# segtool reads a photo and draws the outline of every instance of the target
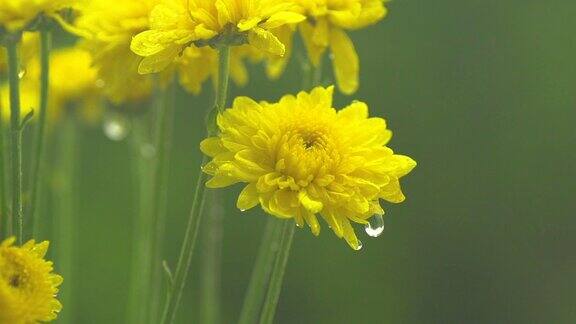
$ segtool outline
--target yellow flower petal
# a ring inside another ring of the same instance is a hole
[[[162,71],[170,64],[174,62],[174,60],[181,51],[181,47],[175,45],[171,45],[171,46],[153,55],[145,57],[141,62],[138,68],[138,72],[141,74],[145,74],[156,73]]]
[[[269,53],[274,55],[283,56],[285,52],[285,46],[279,40],[279,39],[270,32],[262,28],[257,27],[252,29],[251,29],[248,35],[248,40],[249,44],[261,50]]]
[[[290,24],[294,24],[299,23],[305,20],[306,18],[305,16],[298,13],[292,12],[286,11],[288,12],[279,12],[273,15],[260,26],[265,29],[272,29],[277,28],[284,25]]]
[[[342,29],[333,29],[330,34],[330,39],[331,51],[333,56],[334,72],[339,87],[342,92],[349,95],[354,93],[357,91],[359,82],[358,80],[359,68],[359,59],[353,44],[348,36]]]
[[[259,195],[257,191],[257,186],[253,183],[248,185],[243,189],[238,198],[237,203],[237,208],[243,211],[250,209],[256,206],[259,202]]]

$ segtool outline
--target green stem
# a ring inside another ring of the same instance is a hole
[[[33,152],[30,182],[30,202],[28,215],[30,215],[32,224],[32,228],[36,228],[37,216],[36,212],[39,198],[39,192],[41,187],[40,180],[42,177],[42,165],[44,157],[45,135],[45,129],[47,117],[49,88],[49,75],[50,71],[49,64],[51,46],[52,42],[51,33],[48,26],[43,26],[40,31],[40,48],[41,52],[40,59],[41,68],[40,85],[40,100],[39,115],[34,142],[35,147]],[[32,237],[35,234],[33,229]]]
[[[179,256],[171,287],[170,287],[161,322],[162,324],[173,323],[175,319],[185,285],[193,254],[198,232],[199,225],[202,219],[205,202],[205,188],[204,184],[207,178],[206,174],[200,170],[194,192],[194,197],[190,214]],[[230,47],[224,47],[219,49],[219,71],[218,84],[216,94],[215,107],[217,111],[221,111],[225,108],[227,97],[229,77],[230,51]],[[215,126],[208,124],[209,133],[215,131]],[[207,156],[202,159],[202,165],[208,162]],[[208,111],[209,117],[214,111]]]
[[[265,295],[267,286],[278,249],[280,238],[280,231],[282,222],[274,217],[268,216],[268,218],[262,239],[252,273],[247,291],[245,297],[240,317],[239,324],[252,324],[257,322]]]
[[[173,80],[164,91],[163,100],[156,119],[155,133],[156,161],[154,179],[154,225],[152,235],[152,276],[150,281],[152,285],[150,305],[150,317],[151,323],[157,324],[159,308],[161,301],[161,290],[163,281],[162,252],[164,239],[168,201],[168,190],[170,159],[172,144],[172,138],[174,119],[176,88],[177,83]]]
[[[7,176],[6,173],[4,141],[4,123],[1,117],[0,120],[0,242],[4,237],[8,236],[9,229],[11,229],[12,225],[9,221],[10,220],[8,208],[8,189],[6,185]],[[0,110],[0,117],[2,113]]]
[[[75,285],[74,272],[76,237],[77,228],[75,224],[77,196],[76,177],[78,153],[78,135],[76,122],[73,116],[66,116],[60,134],[59,142],[58,167],[56,174],[56,186],[55,213],[54,215],[56,236],[55,245],[57,256],[57,265],[60,273],[65,279],[65,284],[61,286],[60,297],[64,308],[59,317],[59,323],[75,323],[74,304],[75,299],[74,297]]]
[[[22,128],[20,114],[20,101],[19,74],[20,68],[19,64],[18,49],[19,37],[15,37],[7,40],[7,45],[9,72],[10,99],[11,119],[11,159],[12,181],[12,223],[16,228],[12,231],[17,233],[18,241],[21,246],[23,239],[23,219],[22,196]]]
[[[295,227],[293,222],[285,220],[282,229],[279,248],[274,264],[271,275],[267,294],[264,303],[260,319],[260,324],[269,324],[273,323],[274,318],[281,290],[286,267],[293,239]]]
[[[153,219],[151,202],[153,201],[152,192],[152,160],[142,154],[142,147],[148,143],[149,126],[145,119],[135,121],[131,140],[133,157],[132,160],[134,164],[133,168],[135,185],[138,189],[138,197],[137,195],[138,208],[134,218],[133,255],[129,288],[129,293],[127,309],[127,323],[145,323],[146,308],[142,306],[147,304],[147,300],[149,291],[151,263],[150,242],[153,224]]]
[[[219,199],[214,192],[210,192],[207,199],[211,202],[205,213],[211,216],[204,218],[203,230],[202,250],[201,271],[200,276],[202,279],[200,283],[200,323],[207,324],[215,324],[220,323],[220,317],[221,307],[220,303],[221,291],[221,262],[223,226],[222,221],[223,212]]]

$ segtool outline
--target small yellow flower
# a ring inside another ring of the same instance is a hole
[[[159,0],[93,0],[80,10],[79,16],[75,23],[76,32],[84,37],[82,44],[93,56],[93,64],[98,71],[99,83],[103,86],[103,90],[107,97],[115,104],[121,104],[127,102],[136,102],[145,99],[150,95],[152,87],[152,81],[150,77],[140,75],[137,71],[141,58],[133,53],[130,49],[130,42],[135,35],[149,28],[149,14],[153,7],[157,4]]]
[[[139,67],[139,73],[154,73],[164,70],[188,46],[193,43],[199,46],[208,45],[215,47],[222,45],[239,45],[248,43],[260,50],[281,56],[285,54],[285,47],[270,30],[286,24],[301,22],[305,17],[295,12],[295,7],[292,1],[278,0],[218,0],[214,1],[196,0],[165,0],[153,9],[150,19],[151,24],[150,29],[137,35],[132,42],[131,49],[137,54],[144,57]]]
[[[53,273],[53,263],[44,259],[49,243],[45,241],[37,244],[32,239],[20,247],[14,245],[15,239],[11,238],[0,243],[0,324],[28,324],[51,321],[55,319],[62,306],[56,298],[58,287],[63,281],[61,276]]]
[[[369,118],[367,104],[356,102],[337,112],[332,106],[333,87],[327,88],[318,87],[310,93],[302,92],[295,96],[287,95],[277,103],[258,103],[246,97],[237,98],[231,108],[219,115],[217,121],[220,132],[218,136],[205,139],[201,144],[201,151],[213,159],[202,169],[213,177],[205,184],[211,188],[226,187],[236,183],[247,183],[237,200],[237,207],[243,211],[259,205],[269,214],[282,218],[294,218],[298,225],[308,224],[313,234],[318,235],[320,231],[318,215],[326,221],[337,236],[345,239],[352,248],[357,249],[361,246],[354,232],[351,222],[367,224],[370,217],[383,214],[380,199],[397,204],[405,199],[400,187],[399,179],[410,172],[416,165],[415,161],[406,156],[396,154],[386,146],[392,135],[383,118]]]
[[[35,20],[38,15],[43,13],[59,21],[63,21],[57,12],[68,7],[75,1],[71,0],[2,0],[0,3],[0,30],[3,28],[10,32],[20,31],[24,29]]]
[[[330,49],[334,72],[338,87],[344,94],[352,94],[356,92],[359,86],[359,58],[353,43],[345,31],[352,30],[357,30],[376,23],[385,17],[387,11],[382,0],[296,0],[301,9],[301,13],[306,16],[307,20],[298,25],[312,65],[318,68],[326,51]],[[269,73],[273,78],[282,73],[284,67],[279,61]],[[281,30],[285,38],[290,31],[288,28]],[[285,56],[284,60],[289,59]]]

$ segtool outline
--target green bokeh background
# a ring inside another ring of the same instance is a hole
[[[412,156],[420,164],[403,182],[407,202],[387,208],[385,234],[373,240],[356,227],[365,248],[355,253],[325,226],[317,239],[307,230],[297,230],[276,318],[278,323],[568,323],[576,322],[576,219],[573,215],[575,185],[576,58],[576,1],[491,0],[441,1],[397,0],[389,4],[391,14],[380,25],[352,34],[361,57],[361,90],[351,98],[337,96],[337,107],[342,107],[354,98],[368,102],[373,115],[384,116],[395,134],[390,146],[397,151]],[[123,323],[132,244],[131,237],[136,208],[129,150],[126,142],[112,142],[96,129],[82,134],[78,221],[78,253],[76,281],[77,323]],[[168,262],[175,262],[199,167],[200,116],[211,101],[209,93],[196,99],[179,92],[169,190],[169,218],[165,254]],[[223,324],[236,322],[266,217],[258,210],[241,213],[233,206],[239,187],[219,191],[225,214],[222,291],[223,301]],[[250,87],[233,90],[233,95],[248,95],[256,99],[274,100],[283,94],[299,90],[299,71],[296,62],[282,80],[272,84],[263,77],[262,68],[253,69]],[[178,322],[196,324],[198,273],[196,267],[191,273]]]

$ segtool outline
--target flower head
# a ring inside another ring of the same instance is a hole
[[[298,25],[312,65],[318,67],[325,53],[329,48],[333,62],[334,73],[339,89],[346,94],[352,94],[357,91],[359,84],[359,58],[353,43],[345,31],[360,29],[376,23],[385,17],[387,10],[384,6],[382,0],[296,0],[302,14],[306,16],[307,20]],[[276,71],[269,71],[272,77],[276,76],[282,72],[284,66],[276,64]],[[289,29],[281,29],[284,38]],[[288,56],[282,59],[287,60]]]
[[[58,292],[58,287],[62,282],[62,277],[53,273],[53,266],[51,262],[44,259],[49,243],[45,241],[37,244],[32,239],[20,247],[14,245],[15,239],[11,238],[0,243],[0,311],[0,324],[25,324],[50,321],[55,319],[62,306],[55,296]]]
[[[37,18],[38,15],[43,13],[56,19],[62,21],[56,12],[70,6],[73,2],[72,0],[2,0],[0,3],[0,30],[4,29],[10,32],[20,31],[24,29]]]
[[[240,45],[247,43],[263,51],[278,55],[284,55],[285,47],[270,30],[286,24],[300,22],[306,18],[295,12],[296,8],[292,1],[280,0],[218,0],[214,1],[198,0],[164,0],[153,9],[150,18],[150,29],[138,34],[132,42],[131,47],[134,52],[144,58],[139,67],[139,72],[144,74],[162,71],[188,46],[193,43],[198,46]]]
[[[104,84],[103,91],[107,97],[116,104],[139,101],[149,96],[152,89],[152,78],[140,75],[137,71],[141,58],[133,53],[130,49],[130,43],[133,37],[149,28],[149,15],[151,10],[160,1],[156,0],[93,0],[80,10],[79,16],[75,23],[76,32],[85,38],[81,45],[91,53],[93,59],[93,63],[98,72],[100,83]]]
[[[237,208],[244,210],[260,205],[267,213],[282,218],[294,218],[298,225],[308,224],[313,234],[319,235],[320,227],[317,216],[324,219],[338,237],[342,237],[356,250],[360,245],[350,222],[366,224],[371,216],[384,214],[380,200],[396,203],[402,202],[405,198],[400,188],[399,179],[410,172],[416,164],[410,157],[396,154],[386,145],[392,136],[383,118],[368,118],[368,106],[361,102],[355,102],[339,111],[332,107],[333,88],[318,87],[309,93],[302,92],[295,96],[287,95],[277,103],[258,103],[246,97],[236,98],[232,108],[219,115],[217,121],[220,132],[218,136],[205,139],[201,144],[202,151],[213,159],[202,169],[213,177],[205,184],[211,188],[225,187],[237,183],[247,183],[237,200]]]

